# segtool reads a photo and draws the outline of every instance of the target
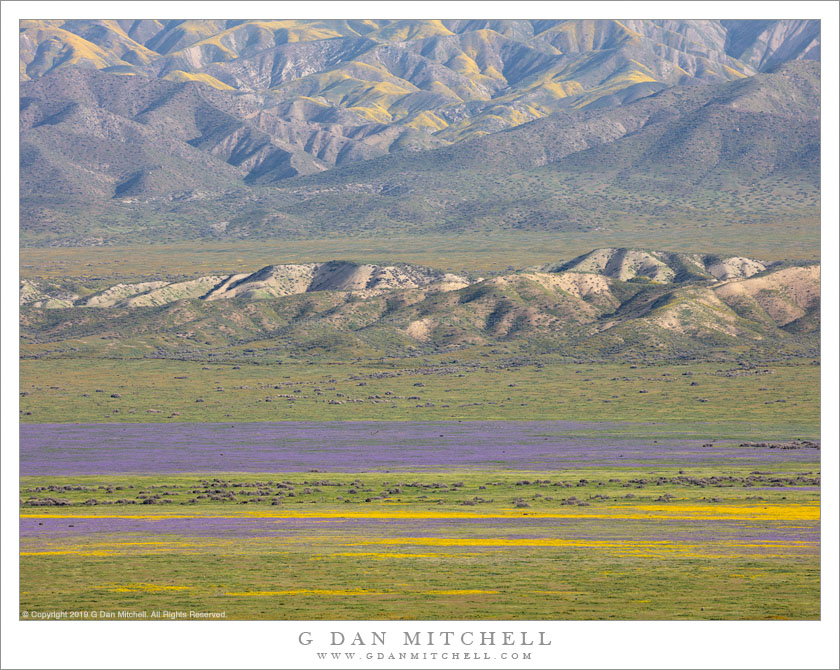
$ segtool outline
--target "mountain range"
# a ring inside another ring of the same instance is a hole
[[[617,225],[630,214],[653,221],[698,220],[722,212],[734,222],[812,216],[818,212],[819,134],[819,21],[607,21],[21,21],[21,229],[24,244],[75,245],[186,239],[289,237],[406,231],[412,234],[511,227],[558,230]],[[738,197],[744,184],[753,188],[752,203]]]
[[[306,21],[224,20],[61,20],[20,22],[20,79],[29,81],[66,68],[91,68],[113,73],[182,82],[198,81],[218,90],[250,92],[260,96],[264,108],[284,103],[274,116],[321,125],[355,129],[346,140],[381,134],[391,125],[390,141],[412,130],[435,130],[437,142],[450,142],[520,124],[564,108],[614,104],[642,97],[668,86],[693,81],[727,81],[766,71],[783,62],[800,58],[820,59],[819,21],[541,20],[326,20]]]

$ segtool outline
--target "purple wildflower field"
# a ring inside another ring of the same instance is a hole
[[[580,436],[581,432],[609,429],[613,424],[552,421],[548,422],[352,422],[315,423],[303,422],[226,424],[21,424],[20,475],[45,475],[210,472],[300,472],[315,469],[337,472],[450,470],[467,469],[546,470],[600,466],[621,467],[646,467],[674,461],[689,466],[762,463],[807,462],[815,457],[809,450],[782,451],[748,447],[704,446],[704,440],[682,440]]]
[[[205,424],[24,424],[21,428],[21,495],[20,536],[23,603],[31,610],[88,597],[109,608],[192,606],[223,610],[237,619],[413,618],[613,618],[617,610],[622,618],[813,618],[819,614],[819,446],[771,448],[772,444],[625,436],[631,432],[618,424],[547,421],[543,422],[385,422]],[[441,610],[429,598],[450,598]]]

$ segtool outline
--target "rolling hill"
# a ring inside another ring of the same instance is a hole
[[[725,258],[701,254],[678,254],[638,249],[599,249],[567,262],[472,279],[417,266],[374,266],[340,262],[268,266],[252,273],[200,277],[178,282],[153,281],[113,286],[82,297],[64,288],[28,281],[21,285],[22,350],[34,353],[84,351],[94,355],[114,355],[112,340],[123,350],[167,357],[226,357],[243,350],[326,355],[388,355],[456,351],[475,345],[510,344],[525,351],[545,349],[570,355],[623,356],[654,354],[667,358],[702,355],[718,350],[752,348],[767,352],[812,351],[819,348],[820,266],[816,264],[768,263],[742,257]]]

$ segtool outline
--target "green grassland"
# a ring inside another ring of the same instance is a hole
[[[21,421],[37,423],[84,422],[169,422],[385,420],[545,420],[620,421],[687,425],[692,432],[721,437],[819,437],[820,366],[809,359],[769,363],[758,367],[716,362],[667,363],[652,365],[565,363],[548,356],[515,360],[476,349],[456,360],[447,355],[376,361],[345,362],[289,361],[278,364],[212,364],[173,360],[77,359],[21,360]]]
[[[643,471],[631,468],[588,468],[559,472],[328,473],[124,476],[27,477],[22,479],[22,525],[59,524],[67,529],[55,537],[26,534],[21,545],[21,609],[27,611],[73,610],[119,611],[186,610],[225,612],[229,619],[810,619],[819,618],[819,547],[811,538],[819,526],[816,491],[796,487],[818,484],[818,462],[768,465],[757,476],[749,465],[681,467],[666,462]],[[253,520],[276,528],[238,536],[154,531],[155,519],[192,518],[199,527],[203,518]],[[150,531],[84,533],[73,529],[85,517],[106,519],[115,516],[146,518]],[[35,507],[25,501],[48,495],[69,501],[66,507]],[[423,525],[434,518],[461,519],[460,525]],[[807,534],[789,543],[771,539],[779,533]],[[769,538],[743,542],[745,531]],[[71,489],[45,493],[35,489],[52,486]],[[235,499],[220,501],[215,494],[231,492]],[[540,526],[546,518],[558,519],[561,525]],[[126,504],[152,498],[155,505]]]

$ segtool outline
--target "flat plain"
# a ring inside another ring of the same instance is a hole
[[[22,362],[30,389],[21,401],[40,421],[22,417],[21,606],[34,611],[93,609],[110,612],[223,611],[232,619],[814,619],[819,617],[819,458],[818,389],[819,366],[809,359],[751,368],[713,363],[634,365],[553,364],[507,367],[455,372],[438,359],[416,369],[342,364],[208,366],[186,361],[46,360]],[[344,392],[365,401],[332,406],[328,401]],[[193,393],[208,397],[196,405]]]
[[[818,437],[820,366],[812,359],[796,359],[751,366],[722,362],[660,363],[655,364],[561,363],[549,356],[510,362],[508,357],[489,353],[490,348],[453,360],[447,355],[355,363],[303,361],[268,364],[216,365],[190,361],[62,358],[21,361],[21,411],[23,423],[160,422],[411,420],[541,420],[628,421],[642,424],[632,430],[649,431],[645,424],[662,422],[689,426],[687,430],[701,436],[717,437],[707,424],[714,424],[722,437],[809,437]]]
[[[216,611],[232,619],[810,619],[819,618],[819,499],[818,450],[811,459],[794,462],[753,458],[721,467],[674,465],[664,449],[660,467],[582,467],[563,471],[451,470],[437,472],[359,473],[335,472],[267,474],[52,476],[23,477],[21,520],[21,608],[29,610],[91,610],[113,612]],[[63,501],[62,506],[41,507],[38,501],[48,497]]]

